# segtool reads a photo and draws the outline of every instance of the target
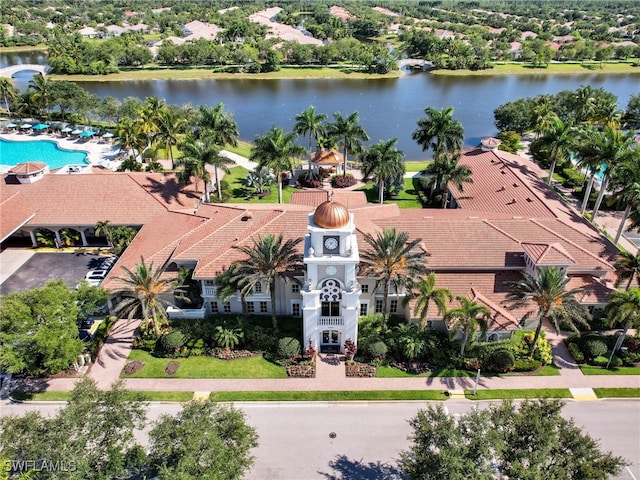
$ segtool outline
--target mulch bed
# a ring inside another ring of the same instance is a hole
[[[218,359],[226,360],[230,360],[242,358],[246,358],[261,355],[260,353],[256,353],[246,350],[229,350],[217,347],[212,349],[209,353],[212,356]]]
[[[407,363],[409,362],[391,362],[390,366],[410,374],[415,374],[417,375],[426,373],[432,370],[429,364],[425,363],[417,362]]]
[[[179,363],[174,361],[169,361],[165,368],[165,373],[170,376],[174,376],[177,371],[180,365]]]
[[[145,366],[144,362],[143,362],[139,360],[137,360],[127,363],[123,369],[124,374],[127,375],[132,375],[136,373],[140,370]]]
[[[345,373],[347,377],[351,377],[370,378],[377,376],[377,367],[364,363],[359,363],[356,362],[352,363],[345,363]]]
[[[315,378],[315,364],[305,365],[294,364],[292,365],[288,365],[285,367],[288,377],[305,378]]]

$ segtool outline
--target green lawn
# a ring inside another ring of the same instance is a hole
[[[129,356],[129,361],[142,360],[146,365],[134,375],[128,376],[121,374],[122,378],[283,378],[287,376],[283,367],[272,364],[260,356],[227,361],[207,356],[200,356],[178,359],[156,358],[147,352],[133,349]],[[166,366],[169,361],[177,361],[180,365],[176,374],[170,377],[164,371]]]
[[[573,398],[569,389],[496,389],[494,390],[477,390],[476,395],[473,395],[473,390],[465,390],[465,395],[467,399],[474,400],[508,399],[542,398]]]
[[[580,365],[580,369],[584,375],[640,375],[640,367],[616,367],[608,369],[608,370],[602,367],[599,367],[587,365]]]
[[[223,148],[226,150],[235,153],[242,156],[246,158],[250,158],[251,151],[253,144],[249,142],[243,141],[237,141],[237,146],[235,147],[228,145]]]
[[[396,196],[390,199],[385,198],[384,204],[396,203],[399,208],[422,208],[422,203],[419,201],[416,188],[413,183],[418,181],[411,178],[404,179],[404,189]],[[357,189],[359,191],[364,191],[369,203],[378,203],[378,194],[374,184],[368,184]]]
[[[594,388],[593,390],[598,398],[635,398],[640,397],[640,388]]]
[[[510,75],[535,75],[546,74],[551,75],[555,74],[614,73],[638,73],[638,66],[628,62],[613,62],[607,63],[587,62],[581,63],[575,62],[553,63],[546,67],[535,68],[528,64],[516,62],[494,63],[493,68],[482,70],[473,71],[467,70],[434,70],[429,73],[434,75],[457,76],[471,76]]]
[[[269,186],[270,194],[260,198],[253,194],[253,190],[244,186],[243,181],[249,171],[243,167],[237,166],[230,168],[230,174],[225,174],[224,180],[228,182],[232,193],[228,203],[278,203],[278,190],[276,184]],[[290,186],[283,186],[283,203],[289,203],[293,192],[298,190]]]
[[[137,397],[140,393],[145,401],[186,402],[192,400],[194,392],[157,391],[129,391],[130,395]],[[71,395],[70,391],[48,391],[35,393],[15,391],[11,393],[11,397],[17,400],[28,401],[68,401]]]
[[[382,378],[395,378],[418,377],[475,377],[476,373],[464,370],[444,369],[419,375],[414,375],[389,366],[379,366],[377,377]],[[556,376],[561,374],[557,366],[552,365],[544,367],[531,375],[533,376]],[[498,374],[483,374],[481,371],[481,377],[502,376]],[[513,374],[508,374],[504,376],[513,376]],[[527,375],[526,373],[518,375]]]
[[[401,391],[266,391],[212,392],[210,399],[217,402],[248,401],[377,401],[424,400],[448,400],[443,391],[435,390],[403,390]]]
[[[406,172],[419,172],[425,169],[431,163],[433,163],[429,160],[430,161],[416,161],[410,160],[412,161],[406,161],[405,164],[406,168]]]

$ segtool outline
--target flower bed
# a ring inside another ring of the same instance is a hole
[[[349,377],[372,378],[377,376],[377,367],[369,364],[364,363],[350,362],[345,363],[346,372],[346,376]]]
[[[179,363],[174,361],[170,361],[165,368],[165,373],[170,376],[174,376],[177,371],[180,365]]]
[[[127,363],[123,369],[125,375],[132,375],[136,373],[144,367],[145,363],[141,361],[137,360]]]
[[[421,362],[415,362],[411,363],[403,362],[390,362],[389,366],[405,372],[411,374],[420,375],[431,371],[432,370],[429,364]]]
[[[220,359],[225,360],[230,360],[242,358],[246,358],[255,356],[259,355],[259,354],[246,350],[229,350],[217,347],[212,349],[208,352],[210,356]]]

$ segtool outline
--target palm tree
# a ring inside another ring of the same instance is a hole
[[[605,308],[605,314],[607,315],[611,327],[622,324],[623,326],[623,334],[624,336],[631,327],[640,328],[640,288],[634,287],[624,291],[615,291],[611,293],[607,306]]]
[[[195,134],[196,138],[204,139],[205,137],[215,145],[221,148],[225,147],[226,145],[237,146],[237,139],[239,135],[238,127],[232,115],[224,111],[224,106],[221,102],[214,107],[200,106],[199,112],[198,129]]]
[[[276,282],[279,278],[287,282],[290,276],[300,265],[302,257],[297,248],[302,239],[300,238],[284,240],[284,236],[281,232],[277,237],[271,233],[252,239],[252,245],[248,246],[242,245],[232,247],[248,257],[237,262],[237,275],[241,293],[247,295],[252,291],[258,282],[267,284],[270,294],[273,329],[277,328],[276,307]]]
[[[305,149],[301,146],[296,144],[295,140],[297,136],[294,132],[284,133],[283,129],[272,126],[270,130],[265,134],[256,138],[254,147],[252,148],[250,159],[257,162],[261,168],[266,168],[272,170],[278,182],[278,203],[282,203],[282,177],[283,173],[289,172],[293,173],[293,157],[304,154]]]
[[[448,203],[449,191],[449,182],[453,183],[461,191],[463,191],[464,183],[473,183],[472,175],[472,171],[469,167],[459,164],[461,156],[460,152],[450,153],[439,152],[434,155],[434,160],[421,173],[428,177],[427,185],[431,184],[432,194],[436,187],[443,190],[442,197],[442,208],[446,208]]]
[[[148,136],[143,131],[140,122],[139,122],[128,117],[122,117],[116,125],[116,133],[121,145],[121,149],[128,153],[132,152],[134,157],[138,157],[142,152],[148,143]]]
[[[443,108],[440,112],[432,107],[427,107],[424,111],[426,116],[417,121],[418,128],[412,133],[412,139],[422,146],[423,152],[431,148],[435,154],[462,149],[464,130],[461,123],[453,118],[454,107]]]
[[[614,264],[618,274],[618,278],[616,283],[616,287],[619,287],[623,281],[627,281],[626,290],[629,290],[634,279],[640,287],[640,252],[634,255],[630,252],[625,251],[621,251],[618,256]]]
[[[10,105],[18,99],[18,92],[9,79],[1,76],[0,81],[0,97],[3,101],[9,117],[11,117],[11,112]]]
[[[215,342],[228,353],[239,344],[244,335],[243,331],[239,329],[234,329],[226,328],[222,326],[217,326],[213,335]]]
[[[346,117],[339,112],[333,112],[334,121],[327,126],[327,133],[333,138],[337,140],[341,140],[343,147],[344,158],[343,162],[343,175],[346,176],[348,153],[359,153],[364,149],[363,142],[369,140],[369,135],[359,123],[359,112],[356,111]]]
[[[574,99],[574,115],[577,123],[591,122],[596,111],[596,98],[595,93],[592,87],[588,85],[582,86],[575,91],[573,101]]]
[[[456,296],[460,306],[450,310],[445,314],[444,319],[452,335],[455,336],[459,331],[463,331],[463,337],[461,341],[460,357],[464,356],[464,351],[466,346],[470,339],[471,334],[475,334],[479,327],[483,334],[488,330],[488,319],[491,314],[489,308],[476,302],[471,300],[464,296]]]
[[[238,292],[240,296],[242,314],[246,319],[247,315],[246,295],[243,293],[241,284],[244,277],[240,274],[238,264],[234,263],[227,269],[217,276],[215,280],[217,298],[223,303],[227,303],[236,292]]]
[[[142,256],[139,263],[135,265],[133,269],[122,267],[125,272],[125,276],[116,279],[125,284],[114,292],[114,296],[123,298],[115,307],[115,312],[117,316],[125,315],[130,319],[137,315],[142,315],[145,328],[152,327],[156,338],[160,337],[162,328],[167,321],[166,307],[171,304],[162,295],[175,292],[178,279],[174,277],[170,278],[161,278],[164,268],[154,269],[153,263],[147,265]]]
[[[374,237],[370,234],[366,233],[363,238],[367,243],[369,248],[361,253],[361,275],[377,277],[376,289],[381,285],[383,289],[382,327],[385,331],[388,312],[388,299],[392,285],[397,294],[403,286],[411,290],[414,281],[427,273],[426,262],[427,252],[422,248],[417,248],[423,240],[419,238],[409,241],[409,235],[406,231],[398,233],[395,229],[385,229]]]
[[[551,162],[547,184],[551,186],[553,178],[553,174],[558,163],[567,161],[574,143],[574,129],[571,121],[565,122],[556,115],[549,120],[549,125],[543,132],[542,136],[536,141],[546,155],[547,159]]]
[[[403,354],[409,361],[413,361],[427,352],[436,348],[436,338],[429,332],[425,332],[421,330],[414,324],[400,324],[395,327],[396,333],[396,341]]]
[[[207,141],[198,140],[189,134],[185,140],[179,144],[179,149],[183,152],[183,156],[176,161],[176,164],[185,167],[180,175],[181,180],[186,183],[193,176],[202,180],[204,184],[203,190],[206,203],[210,201],[209,185],[210,181],[210,176],[206,165],[211,165],[214,169],[214,175],[216,184],[218,199],[222,201],[222,195],[218,173],[218,169],[222,170],[226,173],[230,172],[228,166],[234,162],[230,159],[220,155],[219,147]]]
[[[594,129],[589,131],[589,134],[580,141],[578,148],[581,157],[586,160],[591,165],[599,163],[606,166],[600,189],[599,195],[593,210],[591,222],[594,222],[606,190],[611,171],[616,169],[616,166],[631,160],[636,154],[635,137],[633,131],[626,132],[606,126],[601,132]]]
[[[576,295],[583,292],[582,288],[566,289],[570,279],[559,267],[540,267],[536,276],[524,272],[522,280],[508,283],[509,291],[505,300],[511,309],[526,307],[530,307],[532,303],[537,307],[536,317],[538,322],[534,337],[530,346],[529,355],[534,353],[543,323],[547,319],[552,321],[556,329],[559,330],[558,317],[562,313],[563,321],[576,322],[584,325],[588,325],[584,318],[588,318],[588,311],[578,302]],[[528,312],[527,317],[532,314]]]
[[[173,150],[173,146],[178,144],[179,135],[184,129],[186,125],[186,120],[178,115],[174,109],[167,108],[162,110],[160,116],[157,120],[157,133],[155,137],[156,141],[163,144],[169,155],[172,170],[175,169]]]
[[[409,295],[404,298],[403,303],[405,307],[411,300],[415,299],[416,301],[413,314],[419,316],[420,320],[420,329],[424,331],[430,304],[433,301],[437,308],[440,315],[446,314],[446,307],[447,301],[453,301],[453,294],[447,288],[435,288],[436,276],[435,272],[430,272],[426,277],[421,279],[415,286],[415,290],[412,290]]]
[[[107,241],[109,246],[113,246],[113,241],[112,230],[109,219],[104,221],[99,221],[95,224],[94,228],[94,232],[96,236],[104,235]]]
[[[49,112],[51,104],[51,100],[52,94],[50,81],[41,73],[37,73],[29,83],[29,89],[33,90],[32,99],[39,107],[41,111],[44,110],[47,120],[49,117]]]
[[[636,149],[634,158],[615,166],[611,173],[611,177],[612,203],[616,203],[626,205],[615,239],[614,243],[618,243],[623,232],[625,224],[631,213],[632,209],[640,207],[640,149]]]
[[[299,135],[304,135],[308,134],[309,142],[308,149],[310,157],[309,158],[309,172],[312,168],[311,160],[312,144],[312,140],[315,139],[317,145],[317,140],[319,136],[323,135],[325,130],[324,123],[327,119],[327,114],[316,114],[314,106],[309,106],[309,108],[294,117],[296,122],[293,128],[294,132]]]
[[[382,140],[365,151],[360,157],[363,164],[363,177],[376,179],[378,185],[379,204],[384,203],[384,190],[387,182],[402,181],[406,170],[403,153],[395,148],[397,137],[384,142]]]

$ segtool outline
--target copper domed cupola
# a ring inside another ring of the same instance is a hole
[[[341,204],[330,200],[322,203],[317,207],[313,216],[313,222],[319,227],[327,229],[335,229],[343,227],[349,224],[350,218],[347,208]]]

